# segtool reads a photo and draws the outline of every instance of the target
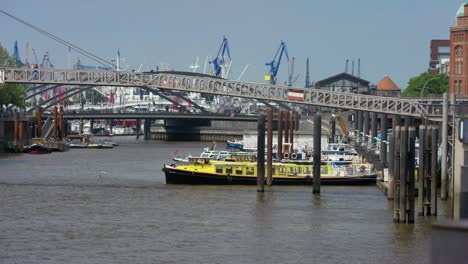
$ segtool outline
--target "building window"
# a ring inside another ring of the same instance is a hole
[[[462,63],[458,62],[460,63],[456,63],[455,66],[455,75],[461,75],[462,73]]]
[[[459,81],[458,84],[458,95],[462,95],[463,83],[463,81]]]
[[[455,56],[458,57],[462,57],[463,53],[462,47],[460,46],[456,46],[455,49]]]

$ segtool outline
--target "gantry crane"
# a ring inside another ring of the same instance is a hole
[[[228,39],[224,36],[223,35],[223,40],[219,49],[216,57],[209,63],[213,65],[213,75],[217,77],[227,78],[228,72],[229,74],[229,69],[232,61],[231,60],[229,46]]]
[[[265,81],[268,81],[270,84],[275,85],[277,80],[277,75],[283,54],[285,55],[287,60],[289,61],[289,58],[285,42],[281,41],[281,44],[274,57],[273,60],[265,64],[266,66],[270,66],[269,74],[265,75]]]

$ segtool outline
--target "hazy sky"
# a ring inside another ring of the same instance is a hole
[[[450,27],[454,21],[456,11],[463,1],[459,0],[292,0],[285,1],[273,0],[151,0],[120,1],[116,0],[82,0],[78,1],[56,0],[4,0],[0,8],[105,59],[114,59],[118,48],[131,69],[137,70],[143,63],[142,70],[153,69],[157,66],[166,65],[173,69],[190,71],[190,66],[198,55],[202,72],[207,55],[215,56],[224,35],[229,39],[232,61],[230,78],[236,79],[247,64],[248,68],[241,80],[261,83],[268,69],[265,63],[272,60],[281,40],[286,42],[289,55],[296,58],[295,71],[299,76],[296,86],[304,86],[306,57],[310,57],[310,68],[311,80],[316,81],[343,72],[346,59],[354,60],[361,59],[361,77],[375,84],[388,74],[401,88],[405,88],[409,78],[428,69],[430,39],[448,39]],[[68,49],[60,44],[0,13],[0,44],[12,53],[15,39],[19,41],[21,57],[24,62],[26,41],[35,49],[40,60],[47,49],[56,68],[66,68],[68,61]],[[279,83],[283,83],[287,78],[288,71],[286,63],[282,63],[278,75]],[[84,64],[94,65],[93,62],[72,51],[73,64],[79,56]],[[30,52],[30,62],[34,58]]]

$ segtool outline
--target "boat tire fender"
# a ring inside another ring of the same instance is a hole
[[[292,153],[291,155],[291,159],[296,160],[297,158],[297,154],[296,153]]]
[[[283,156],[284,159],[289,159],[289,153],[284,153]]]
[[[363,164],[359,169],[361,173],[365,172],[366,168]]]

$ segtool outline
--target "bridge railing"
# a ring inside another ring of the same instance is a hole
[[[194,76],[189,74],[160,72],[149,74],[121,71],[100,71],[57,69],[34,69],[4,68],[0,70],[4,76],[4,81],[14,83],[26,83],[101,86],[144,87],[221,95],[272,101],[320,106],[353,110],[357,110],[419,117],[429,115],[427,107],[416,100],[337,92],[307,88],[306,89],[255,83],[242,82],[202,76]]]

